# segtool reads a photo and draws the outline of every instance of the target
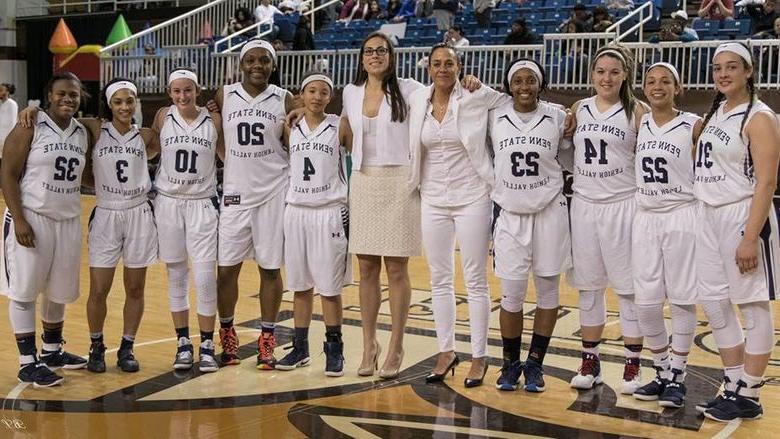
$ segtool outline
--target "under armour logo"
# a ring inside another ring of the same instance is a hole
[[[332,232],[332,238],[336,238],[339,237],[340,239],[341,235],[341,232]]]

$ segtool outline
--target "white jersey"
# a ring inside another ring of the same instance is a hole
[[[48,218],[58,221],[78,217],[81,213],[80,190],[83,171],[86,159],[85,155],[88,147],[88,135],[85,127],[73,117],[69,126],[63,130],[42,110],[38,114],[30,149],[23,175],[20,182],[21,200],[22,206]]]
[[[95,182],[96,205],[102,208],[114,210],[123,210],[137,206],[148,200],[147,195],[151,187],[151,181],[147,164],[146,146],[138,128],[134,126],[122,136],[111,122],[103,122],[100,133],[92,152],[92,165]]]
[[[340,116],[327,114],[324,120],[312,130],[303,118],[291,129],[289,138],[290,152],[290,163],[289,188],[287,192],[286,203],[295,205],[310,207],[322,207],[335,204],[346,204],[348,193],[345,162],[340,145],[339,136]]]
[[[244,209],[254,207],[264,203],[286,188],[289,167],[288,154],[283,145],[282,140],[285,113],[285,99],[289,92],[270,83],[265,90],[254,98],[247,93],[240,82],[223,87],[223,131],[225,139],[225,161],[223,205],[228,208]]]
[[[666,212],[694,201],[693,190],[693,128],[700,119],[698,115],[679,111],[676,117],[662,126],[658,126],[650,113],[643,115],[637,137],[635,168],[637,189],[636,198],[639,207],[647,210]]]
[[[636,189],[634,173],[634,164],[636,140],[636,132],[633,120],[629,120],[621,101],[602,113],[597,109],[595,96],[581,101],[576,112],[577,127],[574,137],[574,175],[573,190],[576,195],[591,202],[612,202],[634,196]]]
[[[696,198],[711,206],[721,206],[737,202],[753,196],[755,181],[753,161],[748,145],[740,130],[748,103],[737,106],[727,113],[723,111],[726,102],[723,102],[704,128],[699,139],[695,162],[695,178],[694,191]],[[745,124],[758,112],[767,112],[776,117],[774,112],[765,103],[756,100]]]
[[[531,117],[527,123],[522,121],[514,109],[514,103],[510,101],[491,112],[488,122],[494,154],[495,181],[491,197],[502,209],[521,214],[539,212],[561,193],[563,186],[562,168],[557,160],[559,148],[563,142],[562,138],[566,114],[563,110],[541,102],[534,113],[527,114]],[[570,146],[566,141],[564,148]]]
[[[215,155],[218,135],[214,124],[206,108],[200,108],[198,117],[189,125],[179,113],[175,105],[171,105],[165,118],[160,134],[160,164],[155,179],[155,187],[157,191],[173,198],[192,199],[208,198],[216,195],[216,172]]]

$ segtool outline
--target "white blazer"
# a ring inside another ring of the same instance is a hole
[[[459,137],[466,150],[472,165],[479,176],[492,188],[494,184],[493,163],[487,144],[488,111],[513,98],[484,85],[473,93],[463,89],[458,81],[450,99],[455,101],[450,102],[456,122]],[[414,91],[409,100],[410,110],[409,144],[411,152],[411,162],[410,185],[412,190],[419,189],[422,161],[422,150],[421,137],[422,129],[428,104],[433,92],[433,85]]]
[[[410,156],[408,141],[409,119],[409,113],[403,122],[393,122],[389,95],[380,104],[378,115],[377,147],[379,160],[384,163],[403,165],[409,162]],[[363,102],[365,94],[365,84],[361,86],[350,84],[344,88],[342,97],[343,101],[343,111],[342,115],[347,117],[353,134],[352,153],[353,170],[360,170],[362,162],[363,120]],[[408,106],[410,97],[414,91],[425,87],[415,79],[398,79],[401,93]]]

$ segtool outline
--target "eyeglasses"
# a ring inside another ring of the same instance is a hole
[[[385,56],[389,52],[388,48],[384,47],[385,46],[381,46],[376,48],[369,47],[365,47],[364,50],[364,56],[372,56],[376,53],[379,56]]]

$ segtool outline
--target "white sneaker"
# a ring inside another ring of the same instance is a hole
[[[578,374],[573,377],[569,385],[573,388],[587,390],[591,389],[596,385],[602,383],[600,365],[598,357],[589,353],[583,353],[581,366],[578,370]]]
[[[621,394],[628,395],[632,395],[642,386],[641,381],[641,372],[639,359],[627,359],[624,368],[623,381],[621,387]]]
[[[213,340],[206,340],[201,343],[199,350],[199,368],[200,372],[208,373],[209,372],[215,372],[219,370],[219,366],[215,358],[215,346]]]
[[[175,360],[173,366],[174,369],[179,370],[183,370],[190,369],[193,364],[193,348],[190,339],[185,337],[181,337],[178,341],[178,347]]]

